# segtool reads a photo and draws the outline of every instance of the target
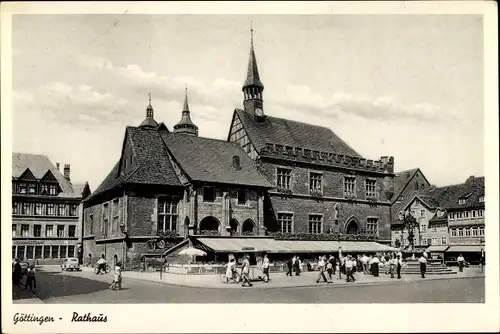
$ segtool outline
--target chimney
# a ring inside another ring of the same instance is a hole
[[[56,164],[56,168],[59,172],[60,168],[60,164],[58,161]]]
[[[472,182],[473,180],[474,182],[475,177],[473,176],[469,176],[465,183],[468,184]]]
[[[68,181],[70,181],[70,164],[65,164],[64,167],[64,172],[63,170],[64,176]]]
[[[239,170],[241,169],[240,162],[240,157],[238,156],[233,156],[233,167],[235,170]]]

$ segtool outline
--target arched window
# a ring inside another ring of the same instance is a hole
[[[255,225],[251,219],[246,219],[248,220],[245,220],[242,226],[242,234],[251,235],[252,235],[256,232],[254,232]]]

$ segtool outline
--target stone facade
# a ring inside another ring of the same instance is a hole
[[[270,190],[267,212],[266,228],[270,231],[280,231],[281,227],[277,217],[280,212],[293,214],[293,233],[309,233],[309,215],[322,215],[322,233],[336,232],[347,233],[347,224],[352,221],[356,223],[359,233],[368,232],[366,226],[368,218],[377,220],[377,229],[373,233],[383,240],[390,240],[390,203],[385,194],[392,191],[392,178],[385,174],[381,174],[345,169],[344,170],[320,165],[293,163],[286,161],[268,160],[262,158],[259,165],[259,170],[273,186],[277,184],[277,170],[282,168],[291,170],[290,195],[280,193],[277,188]],[[346,199],[344,193],[344,177],[355,177],[355,198],[351,200]],[[310,190],[310,179],[311,173],[321,174],[321,196],[314,196]],[[366,191],[366,180],[375,182],[375,194],[376,202],[369,201]]]

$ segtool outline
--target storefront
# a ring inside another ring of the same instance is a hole
[[[465,261],[469,262],[471,264],[480,264],[482,259],[484,256],[484,245],[478,244],[473,244],[469,245],[450,245],[448,249],[445,252],[445,261],[449,262],[453,262],[457,259],[460,254],[464,257]]]
[[[449,246],[447,245],[430,245],[426,250],[426,251],[429,255],[431,259],[439,260],[444,261],[444,254],[446,250],[447,250]]]
[[[13,240],[12,251],[12,259],[16,258],[31,261],[35,261],[35,264],[42,265],[49,265],[60,264],[60,259],[68,257],[77,257],[77,240]]]

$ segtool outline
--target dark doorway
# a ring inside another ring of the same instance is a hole
[[[353,219],[349,221],[346,226],[346,233],[349,234],[359,234],[359,226],[357,222]]]

